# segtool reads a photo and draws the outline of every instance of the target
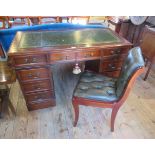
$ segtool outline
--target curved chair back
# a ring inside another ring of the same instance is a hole
[[[125,91],[129,85],[130,82],[133,77],[134,81],[132,80],[133,83],[138,75],[142,73],[142,72],[139,71],[139,69],[142,69],[143,72],[144,66],[144,62],[142,54],[140,47],[134,47],[136,48],[132,48],[129,52],[127,57],[123,64],[123,65],[120,75],[116,84],[116,93],[118,97],[122,97],[124,95]],[[139,74],[136,73],[138,72]]]

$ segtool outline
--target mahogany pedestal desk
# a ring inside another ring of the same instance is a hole
[[[37,109],[44,108],[55,105],[55,97],[54,86],[52,78],[52,72],[51,65],[58,63],[76,62],[79,61],[95,60],[100,59],[100,67],[99,71],[104,74],[111,76],[118,76],[124,59],[131,45],[128,41],[119,36],[114,32],[107,28],[98,28],[92,29],[79,29],[60,31],[50,31],[28,32],[18,32],[15,37],[12,43],[8,53],[10,65],[15,68],[18,79],[27,104],[28,110],[33,110]]]

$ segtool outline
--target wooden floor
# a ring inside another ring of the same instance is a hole
[[[56,106],[52,108],[43,109],[30,112],[27,110],[25,102],[22,94],[20,90],[18,82],[12,85],[11,88],[10,98],[13,104],[15,111],[16,112],[12,112],[10,108],[4,118],[0,120],[0,138],[47,138],[89,138],[155,138],[155,72],[151,71],[147,81],[143,81],[144,75],[137,79],[136,83],[129,96],[125,104],[121,108],[116,118],[115,127],[115,132],[110,132],[110,119],[111,109],[103,109],[88,107],[80,106],[80,114],[79,121],[77,127],[73,127],[73,121],[74,115],[71,102],[72,91],[75,86],[79,76],[72,74],[72,64],[56,65],[56,69],[54,69],[54,75],[56,94]]]

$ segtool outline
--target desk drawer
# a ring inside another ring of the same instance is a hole
[[[46,56],[47,55],[42,55],[44,54],[40,55],[28,56],[20,57],[16,57],[14,58],[14,62],[16,66],[25,65],[40,64],[46,64],[47,61]]]
[[[56,61],[65,61],[74,60],[75,58],[75,52],[71,53],[73,52],[67,52],[69,53],[65,52],[61,52],[63,53],[54,53],[50,55],[50,61],[53,61],[51,62]]]
[[[128,49],[125,49],[121,48],[123,49],[119,48],[118,49],[114,49],[104,50],[103,53],[103,57],[106,57],[115,55],[119,55],[119,56],[123,54],[127,54],[128,53]]]
[[[54,93],[51,91],[43,91],[45,92],[40,92],[27,94],[25,95],[27,100],[27,102],[32,102],[36,101],[37,102],[41,102],[42,100],[49,99],[54,97]]]
[[[115,62],[111,60],[112,61],[109,61],[105,62],[107,61],[103,62],[102,67],[102,71],[109,71],[120,70],[122,66],[123,61],[122,63],[122,61],[116,62]]]
[[[49,99],[40,101],[36,101],[27,103],[28,110],[35,110],[45,108],[47,108],[51,106],[55,106],[55,98],[53,98]]]
[[[100,57],[100,51],[99,50],[97,51],[82,51],[77,53],[77,58],[80,59],[85,59],[98,58]]]
[[[20,80],[25,81],[34,80],[45,79],[50,77],[49,74],[49,70],[46,68],[38,68],[34,69],[22,70],[17,71],[18,76]]]
[[[24,84],[23,85],[23,89],[25,93],[27,93],[39,91],[44,91],[52,89],[53,91],[53,85],[52,85],[50,80],[42,80],[42,81],[28,82]]]

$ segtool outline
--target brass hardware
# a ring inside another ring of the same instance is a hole
[[[33,75],[30,73],[26,76],[28,76],[28,78],[32,78]]]
[[[37,58],[33,57],[35,58],[32,58],[32,63],[33,63],[37,62]]]
[[[66,61],[69,57],[70,56],[66,56]]]
[[[107,65],[112,69],[113,69],[117,68],[112,64]]]
[[[26,58],[25,61],[25,63],[29,63],[28,60],[28,58]]]
[[[111,50],[111,54],[114,54],[116,52],[112,51]]]
[[[34,78],[39,78],[40,73],[36,73],[34,76]]]
[[[28,78],[38,78],[40,74],[41,73],[37,73],[35,74],[30,73],[26,76],[28,76]]]

